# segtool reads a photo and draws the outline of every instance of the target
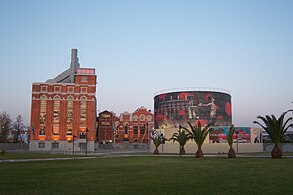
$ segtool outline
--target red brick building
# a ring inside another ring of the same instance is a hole
[[[98,140],[102,142],[114,142],[118,144],[121,143],[148,143],[149,139],[149,132],[153,129],[154,125],[154,116],[152,112],[143,107],[139,107],[136,111],[132,113],[126,112],[122,113],[119,118],[113,113],[108,111],[104,111],[99,114]]]
[[[95,123],[96,115],[96,80],[95,69],[91,68],[80,68],[77,56],[77,49],[72,49],[71,62],[70,68],[65,71],[53,79],[48,80],[45,82],[37,82],[32,84],[32,94],[31,115],[30,150],[52,150],[73,151],[73,143],[71,143],[74,139],[76,151],[86,149],[89,151],[93,151],[96,125]]]
[[[100,113],[99,112],[98,123],[99,124],[98,131],[98,138],[99,142],[114,142],[115,137],[114,139],[115,130],[119,124],[119,118],[112,112],[106,110]]]

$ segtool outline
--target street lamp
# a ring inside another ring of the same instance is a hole
[[[74,154],[74,141],[76,136],[74,134],[73,136],[73,156]]]
[[[237,130],[236,132],[236,138],[237,150],[237,155],[238,153],[238,136],[239,132]]]
[[[87,140],[88,128],[86,128],[85,136],[86,142],[86,143],[85,147],[86,151],[85,155],[87,156]]]

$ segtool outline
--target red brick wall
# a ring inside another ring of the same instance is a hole
[[[96,100],[95,96],[96,88],[96,75],[88,75],[88,82],[80,82],[81,76],[76,74],[76,81],[80,83],[66,83],[61,84],[53,83],[33,83],[32,88],[31,120],[31,133],[30,140],[38,140],[40,139],[53,140],[53,135],[52,131],[53,127],[53,120],[54,102],[53,98],[58,95],[61,99],[60,100],[59,127],[59,136],[54,136],[56,138],[60,140],[67,140],[66,136],[67,122],[66,118],[67,116],[67,97],[71,96],[74,98],[73,105],[73,134],[79,138],[80,126],[80,98],[84,95],[87,99],[86,115],[87,117],[86,122],[88,130],[89,130],[88,139],[94,140],[95,136],[95,132],[96,108]],[[42,95],[46,95],[47,99],[46,119],[45,136],[39,136],[40,122],[40,98]],[[61,86],[61,91],[59,92],[54,91],[55,86]],[[87,93],[81,93],[81,87],[87,87]],[[47,91],[43,92],[41,86],[47,86]],[[68,87],[74,87],[74,92],[68,91]],[[34,128],[34,135],[32,132],[32,128]]]

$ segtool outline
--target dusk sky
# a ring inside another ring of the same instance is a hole
[[[190,0],[82,0],[0,0],[0,57],[1,73],[0,112],[7,111],[14,122],[18,113],[23,116],[25,124],[29,126],[31,102],[31,88],[33,82],[44,82],[67,69],[70,65],[70,53],[72,48],[78,48],[80,67],[95,67],[98,78],[97,92],[98,110],[102,111],[106,109],[119,114],[125,111],[134,112],[140,105],[153,110],[153,97],[157,91],[174,88],[189,87],[209,87],[226,89],[231,92],[233,123],[237,126],[252,126],[257,115],[274,114],[279,115],[284,111],[293,107],[293,75],[293,1],[277,0],[273,1],[267,0],[220,0]]]

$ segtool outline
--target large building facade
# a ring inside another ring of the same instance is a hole
[[[72,49],[71,58],[71,67],[53,79],[48,80],[45,82],[37,82],[32,84],[31,122],[30,139],[30,150],[39,150],[50,151],[54,150],[61,151],[85,151],[93,151],[96,125],[95,123],[96,115],[96,80],[95,69],[91,68],[80,68],[80,64],[78,62],[77,49]]]
[[[98,142],[120,144],[127,143],[134,144],[136,143],[141,144],[145,144],[149,143],[150,138],[150,134],[154,127],[154,115],[151,111],[144,107],[140,107],[132,113],[126,112],[122,113],[119,118],[112,112],[106,110],[100,113],[99,112],[98,122],[99,126],[98,127]]]

